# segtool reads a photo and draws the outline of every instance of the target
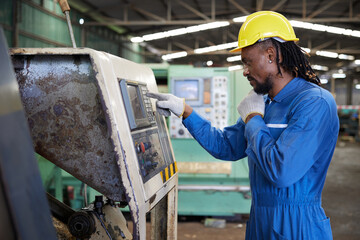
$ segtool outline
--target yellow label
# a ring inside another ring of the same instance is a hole
[[[173,176],[174,175],[173,164],[171,164],[170,167],[170,176]]]
[[[165,176],[166,182],[169,178],[169,169],[167,168],[165,168]]]
[[[163,172],[161,170],[160,174],[163,182],[165,182],[164,179]]]
[[[174,162],[175,172],[178,172],[177,162]]]

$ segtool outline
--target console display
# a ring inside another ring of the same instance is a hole
[[[185,98],[186,101],[198,100],[199,98],[199,80],[195,79],[194,80],[190,79],[186,80],[178,80],[174,82],[175,86],[174,87],[175,91],[175,95],[182,98]]]
[[[152,112],[151,103],[149,99],[146,95],[147,89],[145,84],[129,81],[122,79],[120,82],[120,88],[124,102],[126,111],[128,118],[130,127],[132,130],[135,129],[150,126],[155,123],[155,120]]]
[[[143,119],[145,118],[145,114],[141,104],[140,105],[140,100],[137,87],[133,85],[127,85],[128,92],[131,105],[134,115],[135,119]]]

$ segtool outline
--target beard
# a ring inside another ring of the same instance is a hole
[[[256,79],[249,77],[250,80],[254,80],[256,83],[254,87],[254,91],[258,94],[268,94],[271,89],[272,89],[273,85],[273,79],[271,75],[269,74],[266,78],[264,82],[265,83],[259,83]]]

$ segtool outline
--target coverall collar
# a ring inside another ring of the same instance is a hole
[[[273,101],[277,102],[281,102],[283,100],[287,97],[291,95],[292,95],[293,92],[296,92],[297,87],[299,84],[301,80],[300,78],[294,78],[286,85],[285,86],[274,98]],[[268,98],[270,99],[269,96]]]

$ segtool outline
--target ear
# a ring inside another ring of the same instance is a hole
[[[276,57],[277,55],[276,50],[273,46],[269,46],[266,51],[267,60],[271,62],[276,62]]]

